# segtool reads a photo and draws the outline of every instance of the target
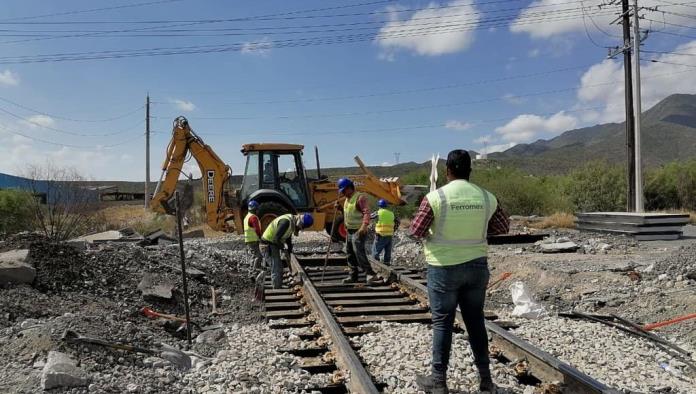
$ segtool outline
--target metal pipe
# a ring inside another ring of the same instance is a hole
[[[189,306],[188,297],[188,292],[186,272],[185,254],[183,242],[182,215],[182,211],[179,196],[179,192],[175,190],[176,212],[177,226],[179,246],[182,277],[182,282],[183,290],[186,321],[187,340],[190,347],[192,342],[191,339],[191,327]]]

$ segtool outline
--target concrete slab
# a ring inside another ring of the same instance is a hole
[[[153,297],[153,298],[170,299],[172,298],[172,291],[175,285],[157,278],[154,274],[147,274],[144,275],[138,286],[138,290],[141,291],[144,298]]]
[[[19,249],[1,253],[0,254],[0,286],[4,286],[10,283],[19,284],[31,284],[34,280],[36,276],[36,271],[34,267],[28,263],[26,261],[28,254],[28,249]]]
[[[41,385],[44,390],[62,387],[76,387],[87,386],[89,383],[89,375],[81,369],[77,367],[76,363],[66,354],[54,351],[50,351],[45,365],[42,372]]]

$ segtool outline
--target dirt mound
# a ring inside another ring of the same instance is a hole
[[[81,285],[81,274],[84,268],[85,262],[83,253],[73,247],[66,244],[43,242],[35,242],[30,245],[28,259],[36,267],[37,275],[35,281],[35,287],[43,292],[56,292],[69,290]]]

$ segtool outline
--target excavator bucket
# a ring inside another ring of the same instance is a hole
[[[189,210],[193,204],[194,200],[194,192],[193,185],[188,181],[179,191],[179,196],[182,212],[185,212]],[[176,214],[176,200],[174,195],[173,195],[163,203],[165,210],[168,214]]]

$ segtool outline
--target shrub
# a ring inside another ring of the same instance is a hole
[[[624,169],[618,166],[611,166],[603,162],[591,162],[572,172],[569,177],[568,190],[568,194],[575,208],[579,211],[624,211],[626,208],[626,197],[625,192],[626,178]]]
[[[0,233],[15,233],[32,229],[32,219],[31,200],[34,198],[28,193],[23,191],[7,189],[9,190],[0,190]]]

